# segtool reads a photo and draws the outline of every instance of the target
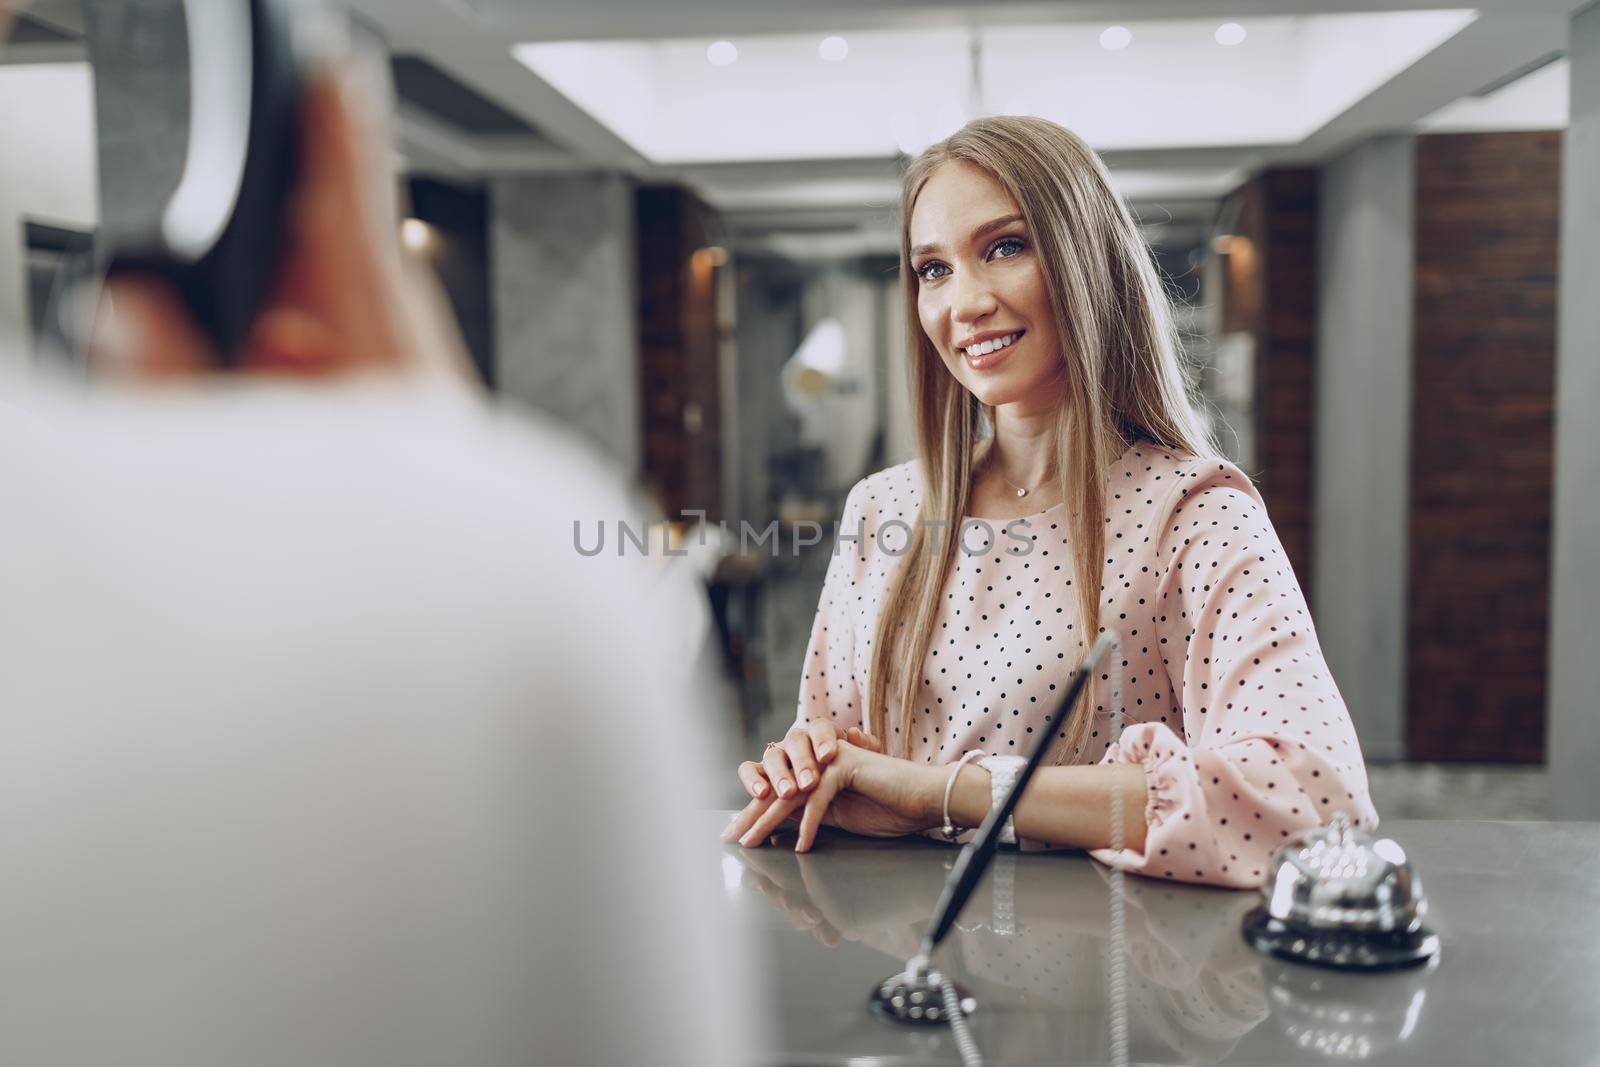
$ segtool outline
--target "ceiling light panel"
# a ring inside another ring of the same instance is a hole
[[[1101,150],[1298,143],[1472,22],[1472,10],[1446,10],[1263,18],[1241,22],[1247,38],[1234,47],[1218,47],[1216,20],[1156,20],[1127,23],[1133,43],[1115,51],[1102,46],[1105,23],[1063,23],[963,29],[857,31],[848,35],[847,62],[825,60],[815,33],[731,38],[738,61],[719,67],[707,61],[713,39],[544,43],[516,45],[515,57],[653,161],[665,164],[793,159],[882,158],[915,151],[947,135],[976,113],[1031,113],[1063,123]],[[972,31],[979,49],[978,86],[973,87]]]
[[[889,156],[895,153],[897,138],[926,144],[950,133],[965,121],[970,71],[966,30],[857,32],[849,35],[847,62],[829,62],[819,55],[819,37],[813,34],[733,38],[738,62],[718,67],[707,62],[708,40],[519,44],[513,51],[516,58],[655,162],[667,163]]]

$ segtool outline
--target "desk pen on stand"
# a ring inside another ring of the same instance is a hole
[[[972,839],[963,847],[949,876],[917,955],[908,962],[905,971],[890,977],[874,988],[870,1001],[874,1013],[891,1021],[909,1024],[936,1024],[949,1021],[965,1060],[973,1062],[977,1054],[965,1029],[964,1018],[976,1005],[947,978],[931,968],[932,955],[941,944],[989,866],[998,846],[1001,830],[1048,749],[1055,726],[1066,721],[1085,684],[1114,643],[1109,635],[1101,635],[1069,686],[1052,717],[1038,733],[1024,765],[1002,803],[992,807]]]

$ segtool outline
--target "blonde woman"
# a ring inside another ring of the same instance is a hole
[[[1090,849],[1105,863],[1159,877],[1241,887],[1259,885],[1272,850],[1288,835],[1343,810],[1361,825],[1377,823],[1352,723],[1322,657],[1302,593],[1251,480],[1216,454],[1185,390],[1165,296],[1146,245],[1097,156],[1073,133],[1039,118],[983,118],[919,155],[904,175],[901,239],[919,459],[868,476],[850,492],[806,656],[796,724],[738,773],[752,799],[723,835],[748,847],[764,843],[785,820],[799,819],[798,850],[809,850],[822,823],[880,837],[933,831],[950,837],[981,822],[1099,632],[1113,633],[1119,645],[1068,722],[1054,724],[1053,750],[1017,807],[1009,833],[1022,841]],[[1121,849],[1111,820],[1121,804]]]

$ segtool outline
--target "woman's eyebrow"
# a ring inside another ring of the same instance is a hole
[[[993,231],[1024,220],[1021,214],[1012,214],[993,219],[978,226],[972,231],[972,239],[978,239]],[[912,247],[910,254],[914,257],[939,251],[939,246],[935,244],[925,244]]]

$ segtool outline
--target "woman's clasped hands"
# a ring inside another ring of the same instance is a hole
[[[822,824],[867,836],[886,837],[910,835],[942,823],[942,796],[947,770],[886,755],[882,741],[866,731],[851,726],[841,738],[832,722],[817,721],[792,727],[782,742],[768,743],[761,762],[741,763],[737,774],[752,800],[737,814],[722,835],[724,841],[738,840],[745,848],[764,844],[786,821],[799,820],[797,852],[810,851]]]

